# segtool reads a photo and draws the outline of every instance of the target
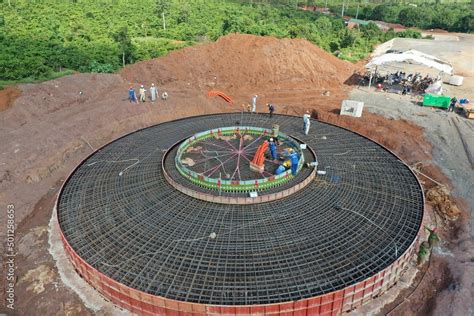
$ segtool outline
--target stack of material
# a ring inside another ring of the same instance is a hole
[[[250,169],[254,171],[261,172],[263,172],[264,168],[264,163],[265,159],[264,155],[268,149],[269,145],[268,141],[265,141],[261,144],[260,144],[257,150],[253,159],[250,163]]]
[[[441,96],[430,94],[425,94],[423,101],[423,106],[428,106],[441,108],[446,109],[449,107],[451,101],[451,97],[447,96]]]
[[[466,118],[470,119],[474,119],[474,104],[472,103],[468,103],[470,104],[464,104],[462,107],[463,110]]]
[[[456,75],[452,75],[449,79],[449,84],[457,86],[461,86],[463,83],[464,77]]]
[[[455,205],[451,199],[449,190],[444,187],[436,186],[429,190],[426,194],[427,200],[434,204],[436,210],[440,216],[447,220],[456,220],[460,216],[460,212],[459,208]]]

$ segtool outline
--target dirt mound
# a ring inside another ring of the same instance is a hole
[[[10,86],[9,86],[4,89],[0,91],[0,112],[3,111],[13,104],[16,98],[17,98],[21,95],[21,91],[14,87]]]
[[[260,95],[262,91],[275,90],[280,88],[289,89],[310,89],[319,91],[336,90],[344,88],[343,82],[352,74],[355,68],[351,63],[340,60],[304,39],[278,39],[271,37],[259,37],[251,35],[233,34],[221,38],[213,43],[199,45],[173,52],[164,57],[139,63],[126,67],[121,73],[124,78],[131,82],[159,83],[164,86],[171,83],[182,84],[201,90],[205,90],[216,87],[229,93],[239,95],[244,91],[249,91],[249,98],[256,93]]]
[[[443,218],[449,220],[456,220],[460,216],[461,212],[457,206],[453,202],[450,197],[450,193],[448,189],[440,186],[436,186],[427,191],[426,196],[427,200],[433,203],[437,212]]]

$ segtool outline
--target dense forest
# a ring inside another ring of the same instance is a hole
[[[347,16],[357,17],[362,19],[383,21],[393,23],[398,23],[408,27],[415,27],[423,29],[442,29],[457,32],[474,32],[474,0],[366,0],[240,0],[240,2],[253,3],[270,3],[274,5],[287,6],[317,6],[324,7],[327,5],[334,14],[339,15],[343,13]]]
[[[294,38],[298,37],[307,39],[341,58],[356,61],[366,56],[375,44],[398,36],[420,37],[420,33],[409,31],[397,34],[392,31],[383,33],[373,24],[354,30],[348,30],[340,18],[297,9],[297,2],[287,1],[285,5],[269,3],[254,3],[226,0],[72,0],[68,1],[44,0],[0,0],[0,81],[0,85],[19,80],[29,81],[57,77],[68,71],[97,72],[112,72],[127,64],[163,55],[172,50],[199,42],[215,40],[221,36],[233,32]]]
[[[441,3],[421,3],[415,6],[406,4],[394,4],[395,2],[377,5],[360,5],[352,4],[344,8],[345,15],[351,16],[369,20],[378,20],[393,23],[398,23],[408,27],[415,27],[423,29],[441,29],[456,32],[474,32],[474,7],[473,3]],[[342,12],[342,4],[330,6],[332,12]]]

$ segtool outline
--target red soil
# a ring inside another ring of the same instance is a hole
[[[21,95],[21,91],[17,89],[18,88],[12,86],[8,86],[0,91],[0,112],[3,111],[12,105],[16,99],[17,98]]]
[[[162,86],[167,85],[179,86],[188,89],[194,89],[202,93],[214,88],[223,91],[234,99],[243,102],[249,102],[252,94],[259,94],[259,103],[273,102],[277,104],[294,105],[311,98],[311,102],[303,102],[311,105],[327,103],[328,97],[321,97],[322,92],[328,91],[332,94],[329,100],[340,100],[348,89],[343,83],[354,71],[354,66],[350,63],[342,61],[305,40],[301,39],[285,39],[281,40],[270,37],[259,37],[248,35],[233,34],[220,38],[217,42],[203,45],[199,45],[174,52],[164,57],[128,66],[121,73],[122,77],[131,82],[158,83]]]

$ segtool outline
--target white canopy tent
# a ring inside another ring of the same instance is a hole
[[[409,50],[401,53],[389,53],[373,58],[366,66],[366,68],[371,69],[384,64],[392,62],[404,62],[424,65],[428,67],[434,68],[446,74],[453,74],[453,68],[448,62],[441,60],[436,57],[414,50]]]

